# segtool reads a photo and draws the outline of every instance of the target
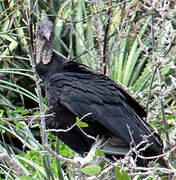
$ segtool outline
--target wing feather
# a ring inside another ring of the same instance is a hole
[[[112,133],[120,138],[129,144],[132,141],[129,131],[130,130],[132,134],[134,142],[137,144],[142,141],[142,136],[151,136],[148,139],[149,143],[153,143],[150,147],[155,150],[161,151],[162,147],[162,144],[159,138],[153,134],[154,132],[152,128],[142,119],[137,114],[135,110],[128,102],[129,95],[128,95],[110,79],[100,74],[81,74],[72,72],[72,73],[67,72],[65,73],[59,73],[54,75],[50,78],[48,87],[50,92],[56,96],[55,100],[58,101],[67,108],[80,118],[88,113],[92,113],[91,117],[93,121],[97,121],[98,122],[105,127]],[[130,128],[128,130],[127,126]]]

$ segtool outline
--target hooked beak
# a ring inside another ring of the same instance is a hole
[[[46,40],[49,41],[50,41],[51,35],[51,33],[47,32],[46,31],[45,36]]]

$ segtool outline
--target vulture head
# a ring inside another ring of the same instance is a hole
[[[39,22],[38,21],[36,32],[36,44],[35,49],[36,59],[36,63],[39,64],[41,63],[47,65],[51,60],[53,52],[53,47],[54,37],[54,24],[51,22],[47,20],[43,20]]]

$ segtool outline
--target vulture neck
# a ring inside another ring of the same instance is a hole
[[[36,57],[36,64],[40,64],[41,63],[45,65],[46,65],[51,62],[52,57],[53,53],[53,40],[48,41],[44,40],[42,40],[39,38],[37,38],[36,41],[36,53],[35,51]]]

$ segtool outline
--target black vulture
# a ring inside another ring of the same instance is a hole
[[[108,156],[113,156],[117,157],[125,155],[129,150],[130,146],[138,145],[143,139],[148,141],[140,146],[143,147],[148,143],[149,145],[146,149],[139,153],[144,156],[155,156],[163,153],[163,143],[161,138],[147,122],[143,118],[147,116],[144,108],[119,86],[112,80],[106,76],[82,64],[70,61],[54,52],[53,50],[54,32],[54,24],[47,20],[43,20],[38,23],[36,34],[36,48],[35,52],[36,58],[36,70],[43,82],[45,89],[45,94],[49,109],[47,113],[55,113],[55,116],[47,119],[47,123],[48,127],[58,129],[66,129],[76,123],[76,117],[81,118],[85,116],[82,121],[88,124],[88,127],[82,128],[82,132],[78,126],[74,126],[70,131],[57,133],[58,138],[61,140],[77,153],[83,154],[89,151],[94,143],[93,139],[88,137],[87,135],[100,138],[104,144],[102,147],[102,151]],[[148,160],[137,158],[137,164],[141,166],[147,166]],[[165,164],[164,160],[159,159],[161,164]]]

